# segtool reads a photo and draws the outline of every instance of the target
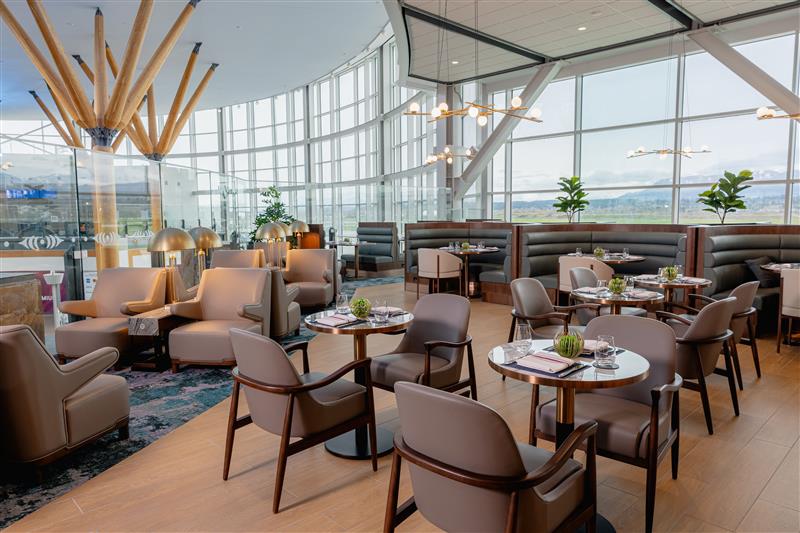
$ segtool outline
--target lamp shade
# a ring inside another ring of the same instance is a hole
[[[149,240],[147,250],[151,252],[168,252],[192,249],[196,248],[195,242],[191,235],[186,231],[178,228],[164,228],[152,236]]]
[[[284,233],[288,236],[292,234],[291,230],[289,225],[285,223],[280,221],[276,221],[275,223],[281,226],[281,227],[284,231]]]
[[[257,231],[255,237],[257,240],[280,239],[285,238],[286,234],[281,226],[275,222],[269,222],[260,226]]]
[[[294,220],[290,226],[290,230],[292,234],[303,233],[309,232],[308,224],[304,222],[299,220]]]
[[[206,227],[197,227],[190,229],[188,233],[190,234],[194,241],[197,249],[207,250],[220,247],[223,245],[222,240],[216,232]]]

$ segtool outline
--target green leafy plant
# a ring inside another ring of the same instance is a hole
[[[626,281],[622,278],[613,278],[608,281],[608,288],[611,293],[617,295],[621,294],[625,291],[626,287]]]
[[[593,253],[596,258],[601,259],[605,256],[605,251],[604,249],[600,247],[596,247],[595,249],[594,247]]]
[[[470,246],[469,242],[465,242],[467,241],[463,242],[462,241],[461,246],[462,250],[467,250],[471,247]]]
[[[281,200],[281,194],[277,187],[273,186],[261,192],[260,195],[265,206],[265,208],[262,212],[258,213],[254,221],[254,228],[250,233],[250,241],[254,243],[256,232],[261,225],[270,222],[281,222],[286,224],[290,224],[296,219],[289,214],[287,207]]]
[[[350,301],[350,310],[352,314],[356,317],[360,319],[365,319],[368,317],[371,310],[371,304],[369,300],[365,298],[361,297]]]
[[[554,347],[556,351],[560,356],[572,359],[576,358],[582,353],[584,345],[583,337],[576,331],[571,330],[568,332],[562,332],[556,335],[554,339]]]
[[[743,184],[753,179],[752,172],[748,170],[741,170],[737,176],[731,172],[725,171],[724,176],[707,190],[699,193],[697,202],[706,206],[703,211],[715,213],[718,217],[721,224],[724,224],[727,214],[740,210],[745,210],[747,208],[740,193],[751,187]]]
[[[662,271],[665,278],[669,281],[675,280],[678,276],[678,270],[677,266],[665,266]]]
[[[561,177],[558,182],[560,190],[565,194],[556,198],[557,202],[552,205],[558,210],[556,211],[566,213],[568,218],[568,222],[572,223],[576,214],[584,210],[589,205],[589,201],[585,198],[589,195],[583,189],[583,184],[580,177],[576,176],[568,178]]]

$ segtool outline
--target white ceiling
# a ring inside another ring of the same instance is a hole
[[[601,49],[686,29],[680,22],[647,0],[396,0],[404,10],[405,32],[410,42],[409,75],[422,79],[452,82],[480,77],[536,63],[529,54],[550,58],[575,57]],[[706,23],[789,3],[789,1],[691,0],[672,1],[690,18]],[[505,49],[482,42],[476,66],[474,37],[463,34],[473,30],[482,33],[484,38],[500,41],[509,46]],[[441,26],[437,18],[462,27],[462,33]],[[459,65],[451,64],[454,57]]]
[[[192,92],[212,61],[220,64],[197,108],[202,109],[255,100],[303,85],[329,72],[359,54],[387,24],[386,12],[381,0],[202,0],[155,82],[155,95],[159,113],[168,111],[194,42],[203,42],[190,88]],[[138,0],[44,0],[44,4],[68,54],[79,54],[92,66],[92,40],[95,8],[100,7],[104,15],[106,37],[119,63],[124,52],[131,25],[139,5]],[[0,116],[6,119],[45,118],[27,91],[36,90],[55,111],[43,80],[4,23],[0,22]],[[157,0],[138,65],[140,71],[185,5],[185,1]],[[51,57],[25,3],[20,0],[5,0],[8,6],[45,55]],[[89,92],[90,88],[83,74],[77,71]]]

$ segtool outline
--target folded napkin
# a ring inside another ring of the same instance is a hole
[[[605,287],[581,287],[577,289],[574,290],[577,292],[592,294],[596,294],[600,292],[604,292],[608,289]]]
[[[332,327],[336,327],[344,325],[356,321],[355,317],[351,317],[347,315],[338,314],[334,314],[323,318],[317,319],[316,322],[320,324]]]
[[[691,277],[680,277],[679,280],[682,283],[702,283],[706,281],[708,281],[707,280],[703,278]]]
[[[400,314],[404,314],[406,312],[402,308],[388,306],[384,307],[376,307],[372,308],[371,313],[376,314],[382,311],[386,313],[387,315],[392,316],[396,316]]]
[[[645,290],[639,289],[635,289],[626,293],[627,296],[634,298],[640,298],[642,299],[659,297],[660,293],[652,291]]]
[[[608,343],[605,341],[601,341],[585,339],[584,342],[584,352],[593,352],[597,349],[605,349],[608,347]]]
[[[516,364],[530,369],[552,373],[557,373],[573,365],[575,361],[560,356],[554,353],[539,350],[531,354],[516,360]]]
[[[636,278],[637,280],[646,281],[657,281],[660,279],[658,275],[647,274],[637,275]]]

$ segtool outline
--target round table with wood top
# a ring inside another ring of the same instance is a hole
[[[770,263],[761,265],[760,266],[761,269],[771,274],[774,274],[780,276],[782,270],[787,269],[800,269],[800,263]]]
[[[487,356],[490,367],[504,376],[536,385],[556,387],[556,449],[560,446],[574,430],[574,413],[576,389],[586,390],[619,387],[640,382],[648,377],[650,369],[649,362],[644,357],[627,349],[620,352],[615,356],[619,369],[602,369],[591,366],[592,357],[578,357],[576,361],[588,365],[583,369],[561,378],[554,375],[507,365],[519,357],[514,346],[510,344],[503,344],[492,349]],[[534,390],[532,394],[529,435],[531,443],[535,428],[533,423],[538,395]],[[532,340],[531,353],[553,346],[552,340]],[[613,525],[598,513],[598,531],[614,531]]]
[[[634,277],[634,284],[650,289],[662,289],[664,292],[664,301],[668,303],[673,302],[674,292],[676,289],[693,290],[710,286],[713,281],[703,278],[679,277],[671,281],[664,278],[658,278],[657,276],[649,277],[643,276],[638,276]]]
[[[497,247],[485,247],[471,246],[468,248],[452,248],[445,246],[438,249],[463,258],[464,264],[464,272],[465,292],[468,298],[470,297],[469,290],[469,263],[470,257],[480,255],[499,252],[501,250]],[[479,296],[477,289],[474,295],[475,297]]]
[[[369,320],[348,326],[330,326],[318,323],[318,319],[337,314],[334,310],[315,313],[307,316],[304,321],[307,328],[315,332],[339,335],[352,335],[354,343],[354,360],[361,360],[367,358],[367,336],[371,334],[390,333],[405,329],[414,319],[413,313],[405,312],[400,315],[389,317],[387,322],[381,323]],[[361,427],[327,441],[325,447],[331,453],[340,457],[352,459],[371,459],[367,427]],[[393,433],[385,429],[376,427],[378,452],[379,456],[389,453],[393,447]],[[362,386],[366,384],[365,368],[355,370],[354,381]]]
[[[579,289],[575,289],[569,294],[573,298],[585,302],[590,303],[611,306],[611,314],[617,315],[621,313],[621,308],[627,306],[639,306],[660,303],[664,301],[665,297],[661,294],[653,292],[651,296],[643,297],[638,297],[624,293],[620,294],[614,294],[607,290],[602,292],[595,293],[583,292]]]

